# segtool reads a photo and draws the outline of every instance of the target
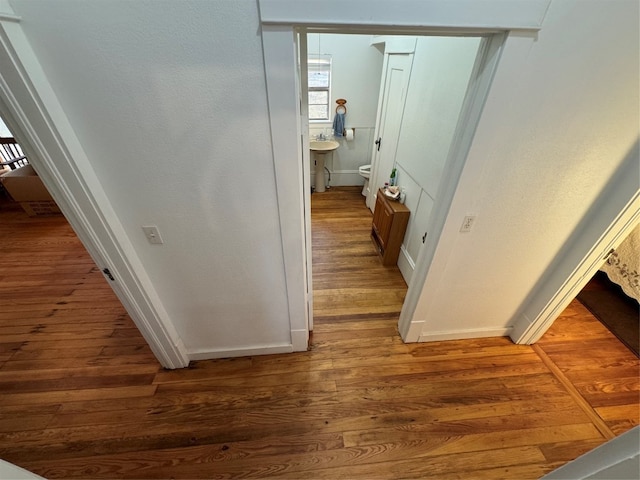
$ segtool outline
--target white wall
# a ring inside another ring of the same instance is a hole
[[[96,173],[168,313],[189,352],[212,352],[290,344],[286,291],[265,89],[265,82],[256,3],[252,0],[229,2],[163,2],[161,9],[155,1],[126,2],[18,1],[12,3],[26,33]],[[139,226],[157,224],[165,241],[163,246],[150,246]]]
[[[422,242],[422,237],[426,231],[430,213],[436,198],[452,140],[480,42],[480,37],[418,37],[413,62],[396,156],[396,166],[398,170],[398,185],[406,191],[406,204],[412,213],[404,240],[399,265],[405,279],[409,283]]]
[[[480,37],[418,37],[416,46],[400,136],[398,144],[396,161],[405,172],[433,198],[435,198],[469,81],[480,41]]]
[[[594,204],[622,164],[638,189],[638,161],[624,163],[638,139],[639,126],[638,107],[638,3],[634,1],[553,0],[538,35],[512,33],[508,39],[435,256],[416,311],[414,322],[422,322],[422,340],[509,333],[520,307],[545,273],[559,261],[556,257],[582,221],[598,209]],[[471,233],[458,232],[466,213],[477,213],[476,223]],[[634,190],[627,188],[622,194],[630,198]]]
[[[309,54],[327,54],[332,56],[332,79],[331,83],[330,122],[314,122],[310,124],[310,134],[311,138],[321,132],[331,131],[336,106],[335,99],[342,98],[347,100],[347,113],[345,119],[345,128],[355,128],[354,140],[348,142],[343,138],[336,138],[342,145],[332,154],[326,155],[326,165],[331,172],[331,186],[362,185],[364,180],[358,173],[359,166],[371,163],[371,156],[383,57],[382,53],[375,47],[370,45],[371,35],[313,34],[307,34]],[[312,167],[312,179],[316,176]]]
[[[4,122],[0,117],[0,137],[12,137],[13,135],[9,130],[7,126],[6,126]]]

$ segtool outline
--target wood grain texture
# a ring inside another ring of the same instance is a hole
[[[0,208],[0,239],[21,243],[19,251],[10,251],[0,264],[0,457],[49,478],[302,478],[535,479],[604,442],[603,427],[617,436],[638,423],[638,360],[577,303],[573,303],[536,347],[516,345],[504,337],[404,345],[397,333],[397,321],[407,288],[397,268],[383,268],[370,240],[371,216],[358,189],[334,189],[312,195],[313,213],[315,324],[309,352],[193,362],[187,370],[163,370],[62,216],[30,218],[15,208]]]

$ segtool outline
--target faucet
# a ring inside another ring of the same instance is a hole
[[[326,139],[325,135],[321,132],[316,138],[318,141],[322,141],[326,140]]]

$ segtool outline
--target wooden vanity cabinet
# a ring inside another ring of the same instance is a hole
[[[405,233],[409,218],[410,212],[405,205],[393,200],[387,198],[379,188],[376,200],[372,225],[371,237],[384,266],[391,266],[397,264],[398,257]]]

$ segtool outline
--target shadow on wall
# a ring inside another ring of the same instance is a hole
[[[640,186],[640,165],[638,161],[640,154],[640,140],[636,140],[618,169],[610,179],[573,232],[550,263],[552,267],[544,273],[516,313],[511,324],[515,324],[523,318],[528,318],[532,323],[540,314],[572,275],[575,269],[580,266],[589,253],[598,243],[602,235],[610,228],[612,223],[638,193]],[[578,292],[595,272],[592,272],[578,280],[574,286]],[[516,341],[521,334],[517,333],[513,336]]]

